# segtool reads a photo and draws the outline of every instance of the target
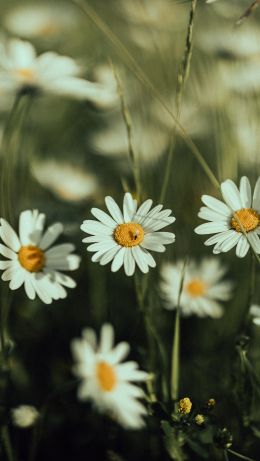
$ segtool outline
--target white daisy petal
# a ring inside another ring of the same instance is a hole
[[[124,266],[125,274],[128,276],[132,276],[134,272],[135,268],[135,260],[132,253],[132,249],[131,248],[127,248],[124,255]]]
[[[125,253],[127,250],[126,248],[122,247],[116,254],[114,259],[112,263],[111,270],[113,272],[115,272],[119,270],[122,266],[124,261],[124,257]]]
[[[210,221],[218,221],[218,222],[222,221],[227,222],[227,217],[222,214],[221,214],[206,207],[202,207],[199,212],[198,215],[199,218]]]
[[[250,244],[254,251],[258,254],[260,253],[260,240],[256,232],[252,231],[247,233],[248,240]]]
[[[87,233],[95,235],[97,234],[104,235],[112,235],[112,232],[111,227],[105,226],[105,225],[93,220],[85,220],[81,226],[80,229]]]
[[[228,230],[228,226],[227,223],[223,221],[221,222],[214,221],[214,222],[205,223],[198,226],[193,230],[198,234],[202,234],[201,235],[205,234],[209,234],[214,233],[223,232]]]
[[[219,233],[211,237],[204,242],[204,243],[206,246],[222,242],[228,237],[229,237],[231,233],[233,234],[236,232],[233,230],[229,229],[229,230],[222,232]]]
[[[226,252],[233,248],[238,242],[240,238],[240,234],[238,233],[231,233],[224,241],[220,243],[219,241],[214,250],[222,252]]]
[[[100,338],[100,343],[99,352],[103,354],[108,352],[112,349],[114,342],[114,332],[113,327],[109,324],[104,324],[101,329]]]
[[[0,245],[0,254],[9,259],[17,259],[17,254],[9,248],[8,248],[5,246],[1,244]]]
[[[19,225],[19,234],[21,243],[23,246],[32,245],[37,245],[40,241],[45,220],[45,214],[39,214],[38,210],[25,210],[20,214]]]
[[[146,259],[145,255],[142,250],[139,246],[137,246],[132,248],[132,253],[135,260],[139,268],[143,273],[147,273],[149,271],[149,267],[147,262]]]
[[[112,261],[112,260],[115,256],[120,250],[121,247],[118,245],[116,245],[116,246],[107,251],[101,258],[99,262],[100,262],[101,265],[105,265]]]
[[[0,220],[1,227],[0,228],[0,237],[3,241],[9,248],[15,252],[18,252],[20,247],[21,247],[21,244],[18,237],[16,233],[12,228],[7,221],[2,218]]]
[[[87,247],[87,251],[92,252],[93,252],[105,249],[106,250],[108,251],[113,248],[117,246],[118,246],[116,242],[115,241],[111,239],[111,241],[106,241],[95,243],[92,244]]]
[[[233,211],[236,211],[242,208],[242,204],[240,194],[237,187],[234,182],[228,179],[222,183],[221,184],[221,189],[224,200]]]
[[[134,221],[140,223],[145,219],[147,214],[151,207],[153,202],[151,199],[148,199],[139,207],[134,217]]]
[[[241,178],[240,183],[240,195],[243,209],[244,208],[250,208],[252,203],[252,199],[251,186],[249,181],[247,177],[245,177],[245,176]]]
[[[231,212],[230,208],[225,204],[221,201],[213,197],[207,195],[203,195],[201,199],[204,204],[212,210],[226,217],[230,216]]]
[[[100,222],[106,226],[110,227],[113,229],[115,229],[117,225],[117,222],[108,215],[108,214],[97,208],[93,208],[92,207],[91,212]]]
[[[109,196],[108,195],[105,199],[105,202],[108,210],[113,218],[116,222],[118,224],[120,224],[124,222],[124,219],[121,211],[119,207],[113,198]]]
[[[60,223],[55,223],[55,224],[49,227],[48,228],[44,234],[40,241],[39,246],[42,250],[46,250],[48,248],[55,242],[58,237],[63,231],[63,225]]]
[[[253,209],[257,210],[260,214],[260,177],[258,177],[255,187],[253,197],[253,201],[252,205]]]
[[[137,201],[133,199],[130,193],[125,193],[123,204],[123,208],[124,222],[131,222],[131,220],[132,220],[137,208]]]
[[[24,285],[26,293],[29,299],[34,300],[36,295],[36,293],[33,284],[31,280],[32,278],[31,274],[27,274],[27,275],[25,279]]]

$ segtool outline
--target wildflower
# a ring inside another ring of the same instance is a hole
[[[132,141],[134,152],[136,152],[142,163],[148,163],[153,162],[160,158],[165,151],[169,142],[169,130],[158,121],[150,120],[148,115],[148,121],[142,117],[138,113],[134,113],[131,120],[132,132]],[[118,159],[124,159],[128,156],[129,150],[129,142],[124,121],[122,117],[114,116],[109,118],[109,122],[101,129],[95,132],[91,136],[91,142],[93,149],[96,154]]]
[[[140,429],[144,424],[143,418],[146,413],[146,408],[137,400],[144,397],[144,393],[142,389],[131,383],[133,381],[145,381],[148,377],[147,373],[138,369],[138,364],[132,361],[121,363],[129,352],[129,344],[125,342],[121,342],[114,347],[114,332],[113,327],[109,324],[104,324],[101,330],[100,343],[98,346],[95,332],[91,329],[87,329],[83,330],[82,338],[72,340],[72,352],[76,363],[73,370],[76,376],[82,379],[78,391],[78,398],[81,400],[91,399],[95,406],[102,412],[110,413],[124,428]]]
[[[195,419],[195,423],[200,426],[204,424],[205,420],[205,419],[204,415],[200,414],[197,414],[194,419]]]
[[[192,408],[192,403],[189,397],[185,397],[179,401],[179,408],[178,410],[181,414],[186,415],[190,413]]]
[[[39,417],[39,413],[37,409],[33,406],[29,405],[21,405],[17,407],[12,409],[11,412],[12,420],[14,425],[19,427],[22,428],[27,428],[34,425],[37,420]]]
[[[82,79],[78,77],[81,69],[72,58],[59,55],[53,52],[46,52],[37,57],[34,46],[29,42],[16,39],[11,39],[5,44],[0,44],[0,88],[8,85],[9,91],[14,92],[32,90],[49,93],[55,95],[61,95],[71,97],[78,99],[86,99],[94,102],[105,96],[107,89],[99,84]]]
[[[210,258],[204,258],[199,264],[192,260],[188,264],[184,274],[183,287],[180,300],[181,312],[184,316],[188,316],[194,314],[200,317],[204,317],[209,316],[213,318],[219,318],[223,313],[223,309],[219,301],[226,301],[231,297],[232,287],[231,282],[221,280],[226,269],[219,261],[212,257]],[[169,263],[163,264],[161,272],[162,277],[161,288],[165,303],[165,308],[170,309],[176,308],[181,284],[184,261],[180,261],[175,264]]]
[[[60,163],[53,160],[45,161],[37,161],[33,162],[31,169],[33,175],[38,182],[44,187],[49,189],[60,199],[70,202],[77,202],[89,199],[97,193],[98,187],[98,183],[96,178],[93,174],[86,172],[81,168],[72,165],[68,163]]]
[[[4,261],[0,261],[0,269],[4,271],[2,275],[2,280],[6,281],[10,281],[9,285],[10,289],[15,290],[24,284],[25,291],[29,299],[35,299],[37,294],[44,303],[49,304],[54,300],[65,298],[67,293],[64,287],[69,288],[74,288],[76,284],[74,280],[61,272],[59,271],[68,270],[70,271],[78,268],[80,260],[79,256],[71,254],[74,249],[74,245],[65,243],[51,247],[63,230],[62,223],[56,223],[51,226],[43,233],[45,219],[45,215],[37,210],[27,210],[20,213],[19,224],[19,237],[6,220],[0,218],[0,237],[6,245],[0,244],[0,253],[7,259]]]
[[[255,325],[260,326],[260,306],[253,304],[255,305],[251,305],[249,312],[249,313],[252,317],[252,320]]]
[[[234,182],[228,179],[221,184],[222,195],[226,203],[224,203],[217,199],[207,195],[202,195],[202,202],[207,206],[201,208],[198,216],[210,222],[199,225],[194,231],[198,234],[217,234],[205,241],[205,245],[214,245],[213,252],[215,254],[228,251],[236,246],[236,255],[241,258],[247,255],[250,245],[256,253],[260,253],[260,242],[259,238],[260,228],[260,176],[255,185],[254,193],[252,198],[251,187],[248,178],[244,176],[240,181],[240,189],[238,189]]]
[[[48,39],[52,39],[64,32],[69,30],[76,22],[77,17],[76,12],[70,5],[59,2],[59,5],[55,5],[45,1],[44,4],[23,4],[9,10],[7,14],[4,18],[5,27],[12,33],[17,36],[31,39],[35,38]]]
[[[209,408],[213,408],[216,404],[216,402],[214,398],[210,398],[207,402],[208,409]]]
[[[137,201],[133,199],[130,193],[126,193],[124,197],[123,206],[123,214],[112,197],[107,196],[105,200],[107,208],[112,217],[106,213],[96,208],[92,208],[91,213],[99,220],[85,220],[80,228],[85,232],[92,235],[83,239],[83,242],[90,243],[87,250],[95,253],[92,258],[92,262],[99,262],[102,266],[112,261],[111,272],[118,271],[123,264],[126,275],[130,276],[134,274],[136,264],[143,273],[148,273],[149,267],[156,267],[156,262],[148,250],[162,252],[166,251],[164,245],[172,243],[175,239],[175,234],[168,232],[156,232],[175,221],[174,217],[170,215],[172,211],[168,209],[162,211],[163,205],[158,205],[151,209],[153,203],[151,199],[147,200],[137,209]]]

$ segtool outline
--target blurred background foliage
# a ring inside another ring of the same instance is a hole
[[[157,418],[151,416],[144,431],[126,432],[102,415],[97,414],[90,405],[78,403],[71,368],[70,342],[87,325],[98,330],[104,321],[110,321],[115,327],[117,341],[126,339],[131,345],[131,355],[145,369],[158,372],[155,386],[160,395],[161,361],[157,349],[152,365],[147,354],[147,344],[142,316],[138,308],[133,281],[120,272],[112,275],[109,268],[93,264],[81,241],[80,223],[90,217],[91,206],[103,206],[105,195],[111,195],[121,202],[123,191],[127,189],[135,193],[125,127],[118,97],[110,104],[96,104],[46,96],[32,100],[19,140],[17,163],[8,160],[12,176],[12,221],[17,222],[20,211],[26,208],[36,208],[45,213],[50,223],[57,220],[65,223],[65,237],[75,242],[78,253],[82,255],[82,263],[76,275],[77,289],[70,291],[67,298],[50,306],[27,300],[22,290],[7,293],[7,287],[1,283],[1,302],[9,304],[10,375],[4,368],[1,373],[1,419],[10,424],[9,409],[21,403],[31,404],[43,412],[43,422],[36,436],[38,443],[35,453],[31,442],[33,429],[21,430],[10,427],[18,460],[32,459],[47,460],[69,459],[150,460],[168,460],[169,456],[163,445],[162,432]],[[118,54],[118,50],[77,4],[56,0],[51,2],[33,1],[1,1],[1,39],[13,36],[31,40],[39,53],[51,50],[72,57],[82,64],[84,77],[117,88],[110,62],[120,78],[125,101],[131,117],[133,144],[138,155],[141,178],[141,199],[152,197],[156,204],[159,200],[171,138],[175,138],[169,184],[163,205],[172,209],[177,219],[174,228],[176,243],[157,259],[159,264],[149,277],[146,303],[164,349],[167,367],[165,371],[169,379],[174,313],[163,309],[158,286],[160,261],[173,261],[188,256],[200,259],[211,251],[192,230],[199,222],[197,215],[202,193],[219,197],[219,193],[209,180],[160,103],[129,69],[129,57]],[[236,22],[250,4],[250,0],[218,0],[210,5],[200,0],[196,9],[193,32],[193,44],[190,71],[183,93],[180,122],[196,144],[219,181],[229,178],[236,180],[246,174],[253,184],[259,174],[260,52],[260,8],[238,26]],[[238,259],[231,252],[220,257],[229,270],[226,276],[234,282],[234,297],[225,306],[225,313],[221,319],[184,318],[181,325],[181,377],[180,396],[188,395],[198,406],[213,396],[217,402],[215,411],[222,425],[232,431],[234,448],[258,460],[260,447],[259,360],[260,328],[250,323],[245,323],[250,302],[259,303],[259,268],[256,274],[256,290],[251,298],[251,258]],[[177,77],[185,47],[191,2],[178,0],[93,0],[87,2],[128,51],[159,93],[175,114]],[[51,22],[30,35],[30,10],[39,6],[49,9]],[[0,128],[2,133],[13,101],[3,93],[0,97]],[[246,349],[252,368],[243,367],[240,353]],[[74,185],[85,182],[89,185],[78,199]],[[187,448],[188,459],[195,460],[204,458]],[[28,8],[20,23],[13,16]],[[2,166],[8,153],[1,150]],[[69,170],[68,177],[64,172],[64,163]]]

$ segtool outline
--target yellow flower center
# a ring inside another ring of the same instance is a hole
[[[187,283],[187,285],[185,286],[185,290],[189,293],[188,294],[193,297],[198,297],[204,295],[206,291],[207,287],[207,286],[202,280],[196,279],[194,279]]]
[[[117,226],[114,232],[114,238],[119,245],[126,247],[131,247],[139,245],[143,240],[144,236],[144,231],[141,225],[137,223],[135,223],[129,222],[131,223],[121,224]]]
[[[58,29],[57,25],[51,22],[46,22],[41,28],[40,26],[39,33],[40,35],[47,36],[51,35],[57,32],[58,30]]]
[[[115,372],[112,366],[105,362],[99,362],[97,365],[96,369],[96,373],[98,381],[100,386],[103,391],[109,392],[113,390],[115,386],[117,381]]]
[[[27,246],[22,246],[19,251],[18,254],[18,259],[22,267],[24,267],[27,271],[32,272],[37,272],[41,270],[44,266],[45,262],[45,256],[43,251],[39,248],[35,246],[31,245]]]
[[[35,78],[35,71],[33,69],[27,68],[18,68],[20,69],[16,69],[15,72],[18,76],[24,80],[29,81],[33,81]]]
[[[234,213],[230,223],[232,228],[238,232],[243,232],[243,229],[245,232],[249,232],[255,229],[259,225],[260,221],[260,215],[253,209],[249,208],[245,208],[239,210]]]

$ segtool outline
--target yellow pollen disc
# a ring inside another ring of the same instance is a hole
[[[179,401],[179,406],[178,411],[183,414],[189,414],[191,412],[192,404],[191,399],[190,401],[189,397],[185,397]]]
[[[29,68],[20,68],[16,70],[16,74],[20,77],[26,80],[34,80],[35,76],[35,71]]]
[[[27,246],[22,246],[19,251],[18,254],[18,259],[22,267],[24,267],[27,271],[32,272],[37,272],[41,270],[44,266],[45,262],[45,256],[43,251],[39,248],[35,246],[31,245]]]
[[[243,232],[243,230],[247,232],[251,231],[257,228],[257,227],[260,223],[260,215],[253,209],[249,208],[245,208],[239,210],[234,213],[230,223],[232,228],[238,232]]]
[[[120,245],[124,247],[131,247],[139,245],[143,240],[144,236],[144,231],[141,225],[137,223],[131,223],[121,224],[117,226],[114,232],[114,238],[116,242]]]
[[[45,24],[39,29],[39,33],[42,35],[48,36],[53,34],[57,32],[58,30],[58,26],[53,23],[50,22]]]
[[[96,373],[99,384],[102,390],[108,392],[113,390],[116,384],[116,375],[114,370],[112,366],[105,362],[99,362],[97,365],[96,369]]]
[[[201,296],[205,294],[207,287],[205,283],[201,280],[197,279],[193,279],[195,280],[191,280],[185,287],[186,292],[187,291],[190,296],[195,297]]]

